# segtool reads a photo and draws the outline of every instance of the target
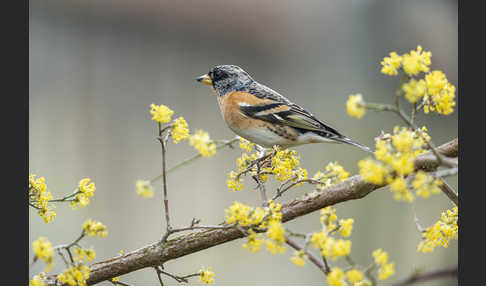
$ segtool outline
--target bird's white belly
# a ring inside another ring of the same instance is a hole
[[[270,148],[275,145],[288,146],[299,145],[302,143],[298,143],[280,136],[268,130],[264,129],[256,129],[251,128],[243,130],[232,130],[237,134],[242,137],[254,143],[266,148]]]

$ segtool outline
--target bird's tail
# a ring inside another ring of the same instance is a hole
[[[368,147],[352,140],[349,138],[342,136],[344,137],[334,138],[335,140],[340,142],[349,144],[357,147],[361,149],[370,153],[374,153],[374,151],[373,151]]]

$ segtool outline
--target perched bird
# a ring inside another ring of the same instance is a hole
[[[309,112],[268,87],[254,80],[249,74],[239,67],[234,65],[220,65],[213,67],[208,73],[196,78],[200,83],[211,85],[217,98],[223,118],[231,130],[240,136],[254,143],[266,148],[270,148],[276,145],[286,148],[311,143],[346,143],[360,148],[368,152],[372,152],[369,148],[346,137],[330,126],[324,123]]]

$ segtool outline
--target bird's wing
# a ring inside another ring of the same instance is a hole
[[[290,102],[289,103],[283,102],[273,101],[256,105],[243,105],[239,107],[242,113],[246,116],[276,124],[290,126],[301,130],[302,131],[310,131],[327,138],[339,138],[343,137],[338,131],[328,125],[325,124],[307,111],[299,106]]]

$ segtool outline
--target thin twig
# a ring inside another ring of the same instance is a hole
[[[327,275],[329,273],[326,271],[326,267],[323,262],[320,261],[314,254],[307,250],[303,247],[299,245],[296,241],[291,238],[287,237],[285,241],[286,241],[287,244],[296,250],[299,251],[303,250],[310,261],[318,267],[323,273]]]
[[[169,133],[167,133],[163,138],[162,135],[161,125],[159,122],[159,135],[158,139],[161,144],[162,152],[162,170],[163,186],[164,208],[165,212],[166,228],[166,232],[163,237],[161,241],[165,242],[170,234],[170,232],[172,228],[170,224],[169,207],[168,197],[167,192],[167,186],[166,163],[166,144],[168,139]]]
[[[183,166],[187,165],[198,159],[204,157],[200,154],[198,153],[193,156],[189,158],[188,158],[172,167],[166,170],[166,174],[169,174]],[[232,147],[233,143],[239,140],[239,137],[236,137],[230,140],[225,140],[220,143],[217,144],[216,149],[217,150],[219,150],[227,146]],[[160,175],[150,180],[150,184],[152,184],[159,180],[163,177],[163,174]]]

